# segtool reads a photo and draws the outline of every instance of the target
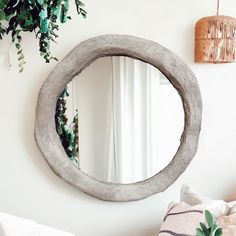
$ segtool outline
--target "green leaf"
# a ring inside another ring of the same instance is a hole
[[[18,59],[20,62],[23,58],[24,60],[24,55],[22,53]]]
[[[20,67],[19,73],[22,73],[24,69],[23,67]]]
[[[39,17],[40,15],[40,29],[41,33],[47,33],[48,31],[48,26],[47,15],[47,11],[44,9],[43,8],[40,12]]]
[[[223,233],[222,228],[218,228],[214,233],[214,236],[221,236]]]
[[[0,9],[4,9],[5,8],[7,4],[7,0],[0,0]]]
[[[84,5],[84,3],[79,0],[75,0],[77,11],[77,13],[82,15],[84,19],[85,17],[86,19],[87,12],[82,8]]]
[[[0,21],[5,20],[5,16],[6,18],[4,11],[2,10],[0,10]]]
[[[208,224],[208,225],[211,229],[212,225],[213,227],[214,221],[212,214],[207,210],[206,209],[205,214],[206,220]]]
[[[21,45],[18,43],[15,44],[15,45],[18,50],[21,48]]]
[[[18,55],[22,53],[24,51],[22,49],[18,51],[17,52]]]
[[[204,232],[200,229],[198,227],[197,229],[197,233],[196,231],[197,235],[198,236],[205,236]]]
[[[41,33],[47,33],[48,31],[48,23],[47,18],[43,18],[45,19],[41,19],[41,26],[40,24]]]
[[[44,3],[44,0],[37,0],[37,2],[41,5],[45,4]]]
[[[50,58],[56,61],[59,61],[58,58],[54,57],[52,57]]]
[[[211,234],[213,234],[213,233],[217,228],[218,227],[214,222],[211,228]]]
[[[206,226],[204,226],[206,225],[200,222],[200,225],[205,235],[208,235],[208,231],[209,232]]]
[[[44,9],[41,10],[39,15],[41,20],[45,19],[46,17],[47,19],[47,11]]]
[[[87,14],[87,12],[83,9],[81,9],[81,13],[84,18],[86,18]]]
[[[67,20],[67,14],[69,9],[69,5],[68,0],[64,0],[64,4],[61,5],[61,9],[60,20],[61,23],[65,23]]]
[[[19,66],[21,66],[27,63],[25,61],[21,61],[20,63],[19,61]]]

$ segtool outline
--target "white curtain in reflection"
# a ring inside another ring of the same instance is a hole
[[[110,92],[112,99],[107,105],[106,138],[104,147],[105,157],[109,159],[104,162],[104,169],[107,170],[107,180],[110,182],[129,183],[143,180],[155,174],[160,164],[158,158],[158,144],[160,120],[160,107],[158,104],[160,101],[160,75],[158,70],[152,66],[143,62],[126,57],[112,57],[112,84]]]

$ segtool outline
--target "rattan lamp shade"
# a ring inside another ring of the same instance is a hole
[[[195,62],[204,63],[225,63],[234,62],[236,59],[236,19],[232,17],[227,16],[219,15],[219,5],[221,1],[217,0],[217,15],[213,16],[205,17],[201,19],[196,23],[195,32]]]
[[[236,19],[232,17],[216,15],[217,16],[212,16],[203,18],[199,20],[196,24],[195,31],[195,62],[206,63],[225,63],[234,62],[236,59]]]

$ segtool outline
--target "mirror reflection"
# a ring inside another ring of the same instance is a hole
[[[176,90],[159,70],[151,65],[141,61],[122,56],[114,56],[112,57],[104,57],[97,60],[88,67],[70,83],[58,98],[55,117],[57,131],[63,146],[68,156],[76,167],[91,176],[101,181],[126,184],[141,181],[151,177],[156,174],[169,164],[177,151],[184,125],[184,113],[181,100]]]

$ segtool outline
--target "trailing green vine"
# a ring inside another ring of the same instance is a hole
[[[65,89],[60,95],[57,101],[55,117],[56,127],[57,132],[60,138],[62,144],[68,156],[77,167],[79,167],[79,145],[78,140],[79,142],[78,133],[78,113],[75,115],[71,124],[68,124],[68,119],[66,115],[66,109],[67,111],[66,104],[66,99],[69,95],[69,94],[66,87]]]
[[[12,41],[15,44],[17,51],[19,68],[21,73],[23,70],[23,66],[25,63],[23,51],[21,44],[22,38],[21,33],[22,31],[33,32],[35,33],[36,37],[39,41],[39,50],[40,54],[44,59],[47,64],[52,60],[57,60],[57,58],[51,55],[50,46],[51,42],[55,42],[57,37],[58,37],[57,32],[59,29],[59,23],[66,23],[68,19],[72,19],[68,14],[70,4],[73,0],[0,0],[0,40],[7,34],[11,33]],[[84,19],[88,13],[84,9],[84,4],[79,0],[74,0],[78,15],[79,13]]]

